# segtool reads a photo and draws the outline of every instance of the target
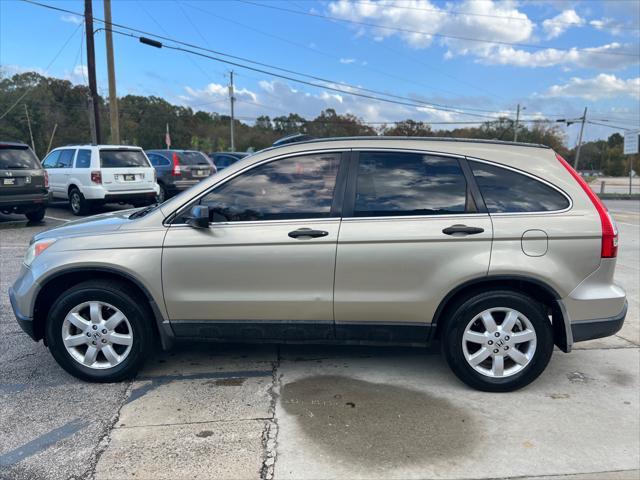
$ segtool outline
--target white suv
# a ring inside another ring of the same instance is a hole
[[[76,216],[88,213],[92,205],[107,203],[128,203],[137,207],[155,203],[159,190],[155,172],[142,148],[132,146],[94,145],[63,146],[51,151],[43,161],[43,166],[49,175],[50,189],[53,198],[68,199],[72,211]]]

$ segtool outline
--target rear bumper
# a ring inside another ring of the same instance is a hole
[[[38,209],[43,206],[46,207],[50,200],[50,196],[49,191],[45,193],[38,193],[19,195],[12,195],[0,196],[0,209],[12,209],[16,211],[28,211]]]
[[[150,192],[142,192],[120,193],[116,194],[114,193],[106,194],[102,200],[106,203],[117,203],[122,202],[127,203],[134,202],[147,201],[152,202],[156,200],[157,194],[154,190]]]
[[[622,328],[628,309],[628,304],[625,300],[624,306],[621,312],[613,317],[575,322],[571,323],[571,330],[574,342],[585,341],[610,336],[615,334]]]
[[[102,185],[97,185],[85,186],[81,189],[85,199],[108,202],[114,202],[127,201],[127,199],[133,199],[140,195],[143,199],[145,195],[150,196],[157,195],[159,192],[159,188],[157,184],[140,189],[130,190],[124,190],[120,191],[116,190],[109,190]]]

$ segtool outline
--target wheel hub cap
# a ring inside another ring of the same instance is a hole
[[[463,353],[468,364],[477,372],[488,377],[497,378],[507,377],[518,373],[530,363],[535,353],[537,338],[534,327],[528,318],[516,310],[508,308],[493,308],[484,311],[475,316],[466,326],[462,341]]]
[[[133,342],[133,331],[127,318],[119,309],[107,303],[99,301],[90,301],[78,305],[71,310],[64,319],[62,326],[62,337],[66,350],[74,360],[87,367],[94,369],[103,369],[112,368],[120,364],[130,353]]]

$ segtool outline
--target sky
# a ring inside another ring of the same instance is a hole
[[[608,137],[612,133],[640,127],[640,0],[577,1],[569,0],[494,1],[380,0],[291,1],[269,0],[112,0],[112,22],[193,45],[189,49],[289,77],[284,79],[180,51],[150,47],[129,36],[114,34],[118,94],[157,95],[171,102],[211,112],[229,114],[228,86],[230,69],[234,69],[237,117],[250,124],[259,115],[279,116],[294,112],[311,119],[327,108],[357,116],[373,125],[410,118],[434,123],[434,129],[485,121],[502,115],[515,118],[517,105],[521,104],[521,119],[576,119],[588,107],[585,140]],[[82,17],[14,0],[0,0],[0,68],[3,75],[32,70],[86,85],[86,56]],[[102,96],[108,93],[104,30],[95,33],[98,88]],[[44,3],[82,14],[83,0],[38,0]],[[570,147],[576,143],[579,125],[566,126],[566,142]],[[93,0],[94,17],[104,19],[102,0]],[[396,102],[352,96],[351,91]],[[294,83],[292,77],[317,85]]]

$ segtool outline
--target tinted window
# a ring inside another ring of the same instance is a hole
[[[0,146],[0,169],[37,169],[41,168],[35,155],[29,148],[9,147]]]
[[[530,177],[502,168],[478,162],[470,161],[470,164],[486,205],[490,213],[519,212],[532,212],[562,210],[569,206],[569,202],[566,197],[554,189]]]
[[[183,165],[191,165],[189,166],[198,165],[204,165],[208,166],[210,165],[203,153],[197,152],[183,152],[179,154],[180,164]]]
[[[211,221],[246,221],[328,217],[330,213],[340,154],[321,154],[278,160],[256,167],[224,184],[203,198],[201,203],[211,207]]]
[[[75,164],[76,168],[89,168],[91,164],[91,150],[84,149],[80,149],[77,154]]]
[[[57,168],[71,168],[73,163],[73,158],[76,150],[70,149],[60,150],[60,155],[57,164]]]
[[[221,169],[229,167],[231,165],[239,160],[238,158],[230,156],[224,155],[216,155],[215,158],[214,162],[216,166],[217,167]]]
[[[466,181],[458,161],[454,159],[421,154],[389,152],[360,152],[354,216],[430,215],[464,213],[467,209],[467,190]]]
[[[162,156],[162,155],[157,154],[153,154],[149,153],[151,154],[147,154],[152,166],[166,166],[170,164],[169,160]]]
[[[116,150],[100,150],[101,168],[117,168],[140,167],[149,167],[149,164],[143,152],[139,150],[125,150],[120,149]]]
[[[52,152],[44,159],[43,163],[43,167],[46,168],[57,168],[58,161],[60,154],[60,152],[61,151],[57,150]]]

